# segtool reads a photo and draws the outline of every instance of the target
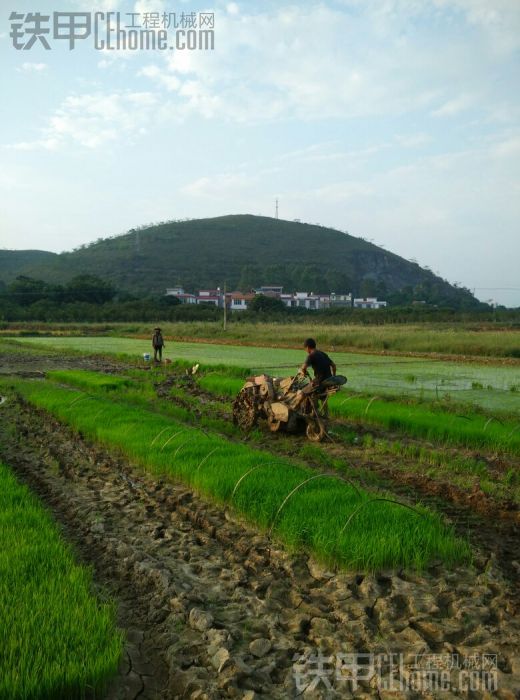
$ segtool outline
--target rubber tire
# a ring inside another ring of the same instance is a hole
[[[306,430],[306,435],[310,442],[321,442],[326,434],[325,430],[322,426],[318,425],[318,430],[316,430],[316,422],[308,422]]]

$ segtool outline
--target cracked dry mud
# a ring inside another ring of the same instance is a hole
[[[166,698],[252,698],[331,697],[330,692],[296,689],[293,668],[294,654],[368,652],[404,652],[408,660],[423,652],[458,653],[463,657],[489,652],[498,654],[498,697],[513,698],[520,685],[519,655],[520,633],[515,619],[516,603],[498,567],[488,560],[485,569],[460,568],[450,572],[437,565],[420,575],[401,572],[384,572],[374,576],[327,572],[304,555],[291,555],[224,511],[205,502],[185,487],[163,480],[155,480],[97,445],[92,445],[44,413],[10,399],[0,410],[0,454],[49,506],[83,561],[94,564],[99,593],[113,595],[118,605],[118,619],[127,639],[119,671],[106,694],[107,700]],[[373,680],[361,683],[355,697],[425,697],[429,695],[389,693],[375,689]],[[332,680],[341,697],[351,697],[347,682]],[[468,697],[467,692],[442,692],[439,698]],[[469,697],[487,697],[476,692]]]

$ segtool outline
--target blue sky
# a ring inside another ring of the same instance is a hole
[[[520,306],[520,2],[516,0],[338,0],[326,2],[217,2],[213,4],[165,0],[19,1],[3,8],[0,20],[1,85],[2,89],[0,153],[0,248],[63,250],[143,224],[166,219],[242,213],[273,215],[275,198],[279,199],[280,217],[320,223],[364,237],[476,291],[478,298]],[[9,16],[10,12],[97,11],[140,12],[203,12],[215,12],[215,51],[99,51],[88,38],[70,52],[65,42],[49,39],[51,51],[38,46],[20,52],[11,47]]]

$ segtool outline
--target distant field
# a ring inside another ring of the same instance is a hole
[[[321,345],[341,351],[352,351],[394,353],[415,353],[520,359],[520,327],[489,323],[485,324],[471,322],[369,325],[337,323],[317,323],[307,319],[293,323],[248,323],[232,320],[224,333],[221,324],[213,322],[159,322],[165,333],[183,341],[200,340],[231,342],[282,347],[300,347],[304,338],[313,335],[318,339]],[[151,326],[140,323],[83,324],[62,324],[20,323],[2,331],[2,335],[28,331],[86,334],[104,334],[118,336],[149,336]]]
[[[392,324],[375,326],[338,324],[314,324],[308,320],[304,323],[281,324],[269,323],[252,324],[238,323],[231,324],[225,333],[217,324],[189,323],[164,324],[164,330],[182,339],[198,338],[207,339],[218,338],[243,342],[282,346],[286,345],[300,346],[304,338],[310,335],[316,337],[322,345],[344,351],[356,350],[374,352],[427,353],[492,357],[505,357],[520,358],[520,329],[468,327],[464,324],[424,324],[418,325]]]
[[[496,366],[489,364],[470,363],[349,353],[334,351],[333,356],[338,366],[338,371],[349,378],[348,388],[357,392],[368,392],[377,395],[403,395],[415,398],[434,399],[445,399],[472,404],[491,411],[520,412],[520,366]],[[288,375],[303,362],[305,352],[290,349],[224,345],[187,342],[167,342],[164,357],[174,360],[179,359],[208,364],[219,364],[249,368],[254,371]],[[56,349],[60,348],[91,353],[125,354],[137,359],[151,350],[149,340],[109,337],[61,337],[18,338],[17,342]]]

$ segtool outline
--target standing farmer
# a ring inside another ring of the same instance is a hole
[[[161,331],[158,327],[154,329],[154,333],[152,339],[152,344],[154,352],[154,362],[162,362],[162,352],[164,345],[164,340]]]

